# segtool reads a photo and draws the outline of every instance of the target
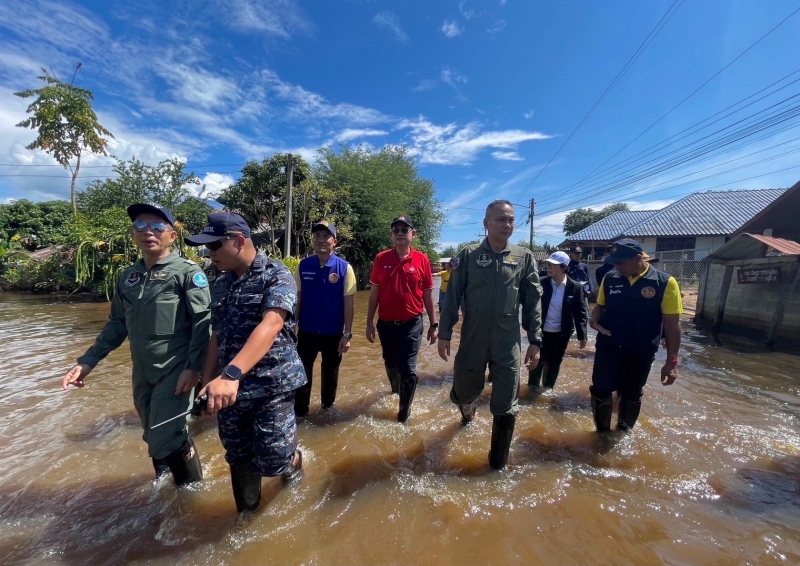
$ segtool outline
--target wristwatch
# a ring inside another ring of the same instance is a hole
[[[351,332],[350,332],[343,334],[343,337],[347,339],[348,341],[352,339],[353,335]]]
[[[430,328],[433,329],[435,329],[439,327],[439,322],[430,324]]]
[[[223,369],[222,376],[223,378],[228,380],[239,381],[243,377],[241,369],[236,366],[229,364]]]

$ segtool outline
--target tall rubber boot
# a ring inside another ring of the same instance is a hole
[[[461,424],[466,425],[473,421],[476,411],[477,405],[477,401],[466,405],[458,405],[459,410],[461,414]]]
[[[604,398],[598,397],[592,393],[591,398],[591,402],[592,410],[597,431],[600,432],[607,432],[611,430],[611,423],[613,407],[613,396],[609,396]]]
[[[238,512],[249,511],[255,510],[259,505],[261,497],[261,489],[262,477],[252,472],[249,463],[230,464],[231,484],[235,502]]]
[[[492,468],[496,470],[503,469],[506,465],[508,458],[515,425],[516,415],[494,415],[493,420],[491,447],[489,457],[489,463]]]
[[[628,432],[633,428],[637,421],[641,410],[641,401],[635,402],[630,401],[623,397],[620,398],[617,430]]]
[[[170,471],[169,467],[164,459],[160,459],[152,458],[152,461],[156,476],[156,480],[159,478]]]
[[[176,485],[180,486],[199,481],[203,478],[201,465],[198,452],[192,439],[189,439],[183,447],[163,459],[171,471],[175,481]]]
[[[405,423],[409,418],[418,380],[417,378],[402,379],[400,383],[400,392],[399,411],[396,419],[401,423]]]
[[[539,387],[546,368],[546,364],[544,361],[540,361],[536,368],[529,370],[528,381],[528,387],[531,389],[535,387]]]
[[[323,408],[330,408],[335,402],[338,385],[339,371],[339,365],[334,368],[323,368],[321,371],[321,404]]]
[[[554,389],[555,384],[559,374],[559,367],[555,368],[552,367],[548,364],[546,364],[546,370],[543,375],[543,384],[545,388]]]
[[[400,390],[400,386],[401,378],[398,368],[391,368],[387,365],[385,365],[387,376],[389,380],[391,388],[391,392],[394,394],[398,394]]]

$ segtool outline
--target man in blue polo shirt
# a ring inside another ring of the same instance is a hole
[[[299,329],[297,350],[305,369],[308,383],[296,391],[295,412],[297,419],[301,420],[308,414],[311,394],[313,365],[319,352],[322,356],[321,377],[321,402],[323,409],[332,406],[335,400],[338,383],[339,368],[343,355],[351,345],[356,283],[354,272],[350,264],[334,253],[337,233],[334,225],[324,220],[312,225],[312,244],[316,254],[301,261],[295,274],[298,292],[296,311]]]

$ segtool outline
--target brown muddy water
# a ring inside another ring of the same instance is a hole
[[[59,378],[92,341],[107,317],[108,304],[62,304],[47,298],[0,296],[0,350],[4,370],[0,376],[0,563],[48,565],[143,564],[307,565],[688,564],[800,564],[800,438],[800,380],[797,356],[762,352],[744,345],[735,349],[713,347],[691,328],[685,328],[678,383],[668,389],[659,385],[657,361],[646,393],[643,417],[632,436],[600,442],[594,432],[587,393],[594,348],[570,348],[554,395],[531,396],[523,384],[521,409],[507,471],[491,472],[487,465],[491,420],[488,410],[488,383],[474,424],[461,428],[457,410],[448,400],[453,368],[437,358],[435,347],[424,346],[419,359],[420,386],[408,426],[396,423],[397,397],[390,397],[378,346],[363,338],[367,294],[357,294],[356,337],[341,371],[339,396],[333,410],[320,411],[317,381],[311,418],[298,429],[307,469],[301,482],[284,488],[279,479],[265,479],[262,506],[252,517],[237,517],[213,416],[191,422],[206,477],[202,483],[177,491],[169,478],[156,484],[131,399],[128,350],[125,345],[97,367],[83,390],[60,391]]]

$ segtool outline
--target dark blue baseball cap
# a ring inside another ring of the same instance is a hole
[[[131,220],[134,221],[139,215],[148,213],[158,216],[174,227],[175,223],[173,215],[169,209],[164,207],[158,207],[154,205],[142,203],[138,203],[132,205],[127,208],[127,212]]]
[[[626,238],[613,243],[609,250],[610,255],[603,259],[603,263],[616,264],[621,263],[631,258],[644,253],[640,243],[632,239]]]
[[[193,246],[198,246],[217,241],[230,236],[236,236],[240,235],[246,238],[250,238],[250,229],[244,219],[239,215],[231,212],[224,211],[210,213],[207,217],[207,225],[200,234],[193,235],[185,239],[187,244]]]
[[[336,240],[337,237],[336,226],[324,220],[321,220],[313,225],[311,229],[312,233],[320,229],[324,229],[329,231]]]

